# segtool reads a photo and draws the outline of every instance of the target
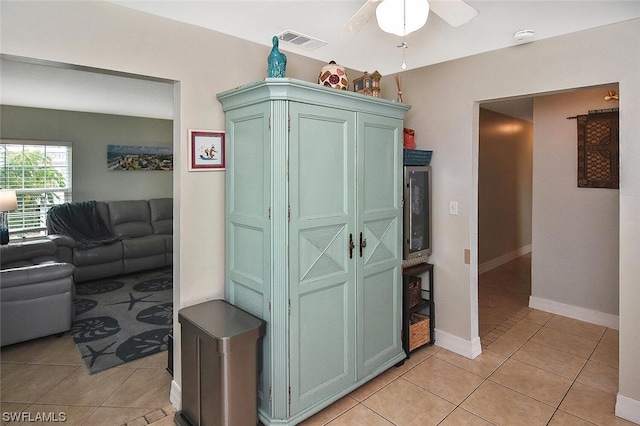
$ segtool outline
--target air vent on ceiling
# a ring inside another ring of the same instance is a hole
[[[288,30],[276,36],[282,41],[291,44],[306,50],[312,50],[324,45],[328,42],[299,33],[289,30]]]

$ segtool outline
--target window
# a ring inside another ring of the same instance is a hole
[[[4,189],[15,189],[17,197],[18,209],[9,213],[9,224],[10,238],[33,237],[46,235],[46,219],[47,211],[51,206],[71,201],[72,197],[71,172],[72,147],[70,143],[11,140],[3,140],[0,144],[0,187]]]

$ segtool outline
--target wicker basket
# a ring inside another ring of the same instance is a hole
[[[408,290],[409,294],[409,308],[413,307],[420,303],[422,299],[421,292],[422,291],[421,286],[421,277],[410,277]]]
[[[416,313],[411,314],[411,322],[409,328],[409,350],[411,351],[431,341],[430,330],[430,317]]]

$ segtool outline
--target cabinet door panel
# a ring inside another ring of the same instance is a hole
[[[362,245],[359,238],[357,244],[362,246],[362,256],[358,256],[357,277],[358,327],[356,333],[358,337],[358,378],[374,374],[381,365],[402,353],[401,336],[401,220],[402,210],[401,206],[402,174],[401,144],[402,120],[393,119],[366,114],[358,114],[357,165],[358,191],[357,227],[362,234]]]
[[[355,381],[355,274],[354,261],[349,258],[349,238],[355,223],[355,178],[353,165],[355,161],[355,113],[315,106],[292,103],[290,107],[291,121],[289,157],[289,199],[291,208],[290,231],[290,300],[291,304],[290,325],[291,393],[290,416],[346,388]]]
[[[306,113],[298,116],[297,126],[292,127],[292,131],[297,131],[299,138],[297,143],[292,141],[290,152],[291,158],[291,167],[298,170],[291,180],[292,196],[297,196],[298,214],[301,220],[316,220],[326,218],[344,217],[349,214],[351,200],[348,197],[350,190],[347,186],[347,182],[353,179],[352,166],[346,163],[352,156],[353,141],[348,141],[347,137],[349,133],[348,122],[344,121],[344,117],[327,117]],[[346,114],[342,111],[339,115]]]
[[[372,116],[365,114],[359,114],[358,151],[358,160],[360,184],[364,184],[363,200],[362,209],[367,214],[375,212],[386,212],[385,216],[398,209],[400,200],[398,191],[401,186],[398,173],[401,164],[399,144],[395,142],[400,136],[402,121]]]
[[[228,187],[231,192],[227,202],[227,210],[231,214],[259,220],[264,220],[264,205],[268,202],[269,186],[260,183],[269,182],[269,161],[268,140],[265,140],[265,129],[268,125],[268,109],[260,105],[252,108],[256,111],[242,111],[242,115],[232,112],[227,115],[227,133],[230,133],[233,143],[226,146],[228,162],[232,166],[226,170]]]
[[[369,270],[369,274],[363,277],[363,295],[361,309],[364,319],[359,330],[362,336],[361,365],[361,373],[369,373],[379,365],[381,357],[392,357],[398,354],[396,346],[402,343],[398,341],[401,325],[396,317],[400,314],[393,301],[397,299],[396,290],[394,284],[396,280],[397,268],[392,267],[387,269],[373,268]]]
[[[271,254],[271,243],[270,222],[267,214],[270,204],[270,165],[269,120],[270,112],[269,105],[262,104],[226,113],[226,131],[229,142],[226,147],[227,160],[226,179],[226,271],[227,277],[226,300],[252,314],[269,322],[269,301],[271,297],[270,264]],[[270,412],[269,389],[272,382],[271,369],[262,367],[259,375],[258,394],[259,408]],[[271,324],[268,325],[267,332],[262,341],[263,352],[261,356],[264,365],[271,365]]]
[[[390,218],[386,217],[379,219],[372,219],[364,223],[363,234],[363,239],[366,235],[366,246],[363,252],[364,257],[363,261],[365,265],[370,266],[376,264],[387,262],[396,262],[399,254],[397,246],[398,230],[398,220],[392,217]]]
[[[300,230],[298,242],[299,246],[299,271],[298,282],[305,282],[335,274],[343,275],[347,270],[345,251],[345,243],[348,239],[347,230],[343,224],[337,224],[332,226],[330,225],[314,228]]]
[[[307,405],[325,397],[328,389],[342,388],[341,382],[353,383],[353,356],[349,354],[354,349],[349,340],[352,333],[345,328],[345,324],[352,323],[349,318],[354,312],[346,308],[347,302],[350,297],[349,282],[338,282],[331,285],[326,285],[300,295],[299,302],[299,315],[296,319],[300,324],[297,346],[291,349],[299,354],[299,364],[294,364],[298,378],[298,392],[301,405]]]

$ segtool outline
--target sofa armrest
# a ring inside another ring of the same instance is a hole
[[[68,277],[73,275],[74,269],[74,265],[67,263],[50,263],[44,264],[6,269],[1,271],[0,287],[3,289],[29,284],[46,282]]]
[[[59,234],[55,234],[51,235],[48,235],[47,238],[55,243],[56,247],[56,258],[58,262],[73,263],[73,250],[76,245],[75,240],[71,237],[65,235]]]
[[[156,234],[166,234],[170,235],[173,234],[173,198],[163,198],[161,199],[150,199],[149,204],[151,216],[151,224],[155,235]]]
[[[0,268],[4,270],[12,268],[42,263],[49,263],[56,262],[56,244],[46,239],[34,239],[12,244],[4,245],[0,247]]]
[[[60,234],[51,234],[53,235],[48,235],[47,238],[52,241],[55,242],[58,247],[64,246],[65,247],[73,248],[77,245],[76,244],[75,240],[71,237],[66,235]]]

